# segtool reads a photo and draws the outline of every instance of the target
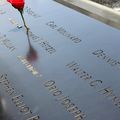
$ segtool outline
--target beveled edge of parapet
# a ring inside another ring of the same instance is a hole
[[[53,0],[60,3],[77,11],[85,14],[102,22],[118,29],[120,29],[120,12],[116,11],[111,8],[109,8],[105,6],[99,4],[91,1],[89,0]]]

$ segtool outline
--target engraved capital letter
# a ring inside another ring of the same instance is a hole
[[[40,117],[38,116],[34,116],[32,117],[25,120],[40,120]]]

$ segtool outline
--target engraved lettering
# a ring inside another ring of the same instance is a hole
[[[16,57],[23,63],[30,72],[34,75],[38,75],[39,74],[37,70],[27,61],[28,60],[21,56]]]
[[[21,112],[24,116],[25,117],[29,118],[27,119],[30,120],[28,119],[32,120],[32,119],[33,118],[33,120],[34,120],[35,120],[36,117],[36,120],[40,120],[39,119],[39,117],[37,114],[38,117],[33,116],[35,117],[31,117],[29,116],[32,116],[32,110],[26,105],[22,99],[23,99],[23,95],[21,94],[17,95],[15,88],[13,88],[10,82],[7,77],[9,76],[6,74],[1,74],[0,77],[0,83],[5,90],[7,94],[8,93],[9,96],[11,96],[11,100],[16,107],[17,109],[18,107],[19,112]]]
[[[6,38],[6,35],[1,35],[0,33],[0,44],[3,45],[12,52],[12,50],[13,52],[16,48],[10,40]]]
[[[93,86],[97,86],[100,82],[101,83],[103,82],[100,80],[95,80],[90,82],[90,86],[95,87]]]
[[[37,18],[41,17],[41,16],[33,11],[30,7],[26,6],[24,9],[25,12],[29,15],[35,18]]]
[[[40,117],[36,115],[37,116],[34,116],[30,118],[26,119],[27,120],[40,120]]]
[[[101,90],[97,91],[99,92],[106,95],[107,96],[111,95],[113,93],[113,89],[112,91],[111,87],[106,87],[108,88],[105,88]]]
[[[51,80],[46,82],[45,81],[44,85],[47,89],[48,87],[49,92],[51,92],[53,96],[55,96],[57,101],[58,101],[64,106],[67,111],[73,115],[76,120],[82,120],[86,117],[85,113],[80,110],[79,109],[70,99],[68,96],[64,96],[62,91],[59,90],[55,84],[55,81]],[[54,91],[57,91],[57,94],[55,94],[56,92]]]
[[[66,65],[66,67],[67,67],[71,70],[80,78],[84,80],[88,80],[92,79],[92,76],[87,73],[86,71],[82,70],[79,64],[78,64],[74,61],[72,61],[72,62]]]
[[[92,53],[92,54],[99,58],[103,60],[107,63],[113,67],[116,66],[118,68],[120,68],[120,61],[114,59],[109,56],[102,50],[97,50]]]
[[[57,25],[56,25],[54,21],[50,21],[45,24],[50,27],[50,28],[55,30],[60,34],[64,36],[75,43],[80,43],[82,40],[79,38],[73,35],[66,30],[62,27],[60,27]]]

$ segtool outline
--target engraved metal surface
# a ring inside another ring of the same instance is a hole
[[[120,42],[119,38],[120,36],[120,30],[107,25],[74,10],[64,6],[52,0],[26,0],[23,16],[30,31],[26,31],[21,18],[20,13],[5,1],[0,2],[0,26],[0,120],[119,120],[120,118],[120,86],[119,88],[120,80],[120,56],[119,52],[120,48],[119,46]]]

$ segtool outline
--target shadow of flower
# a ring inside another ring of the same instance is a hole
[[[30,41],[29,32],[29,31],[26,27],[26,33],[28,40],[29,46],[29,50],[26,56],[26,58],[29,62],[36,61],[38,58],[37,52],[32,46]]]

